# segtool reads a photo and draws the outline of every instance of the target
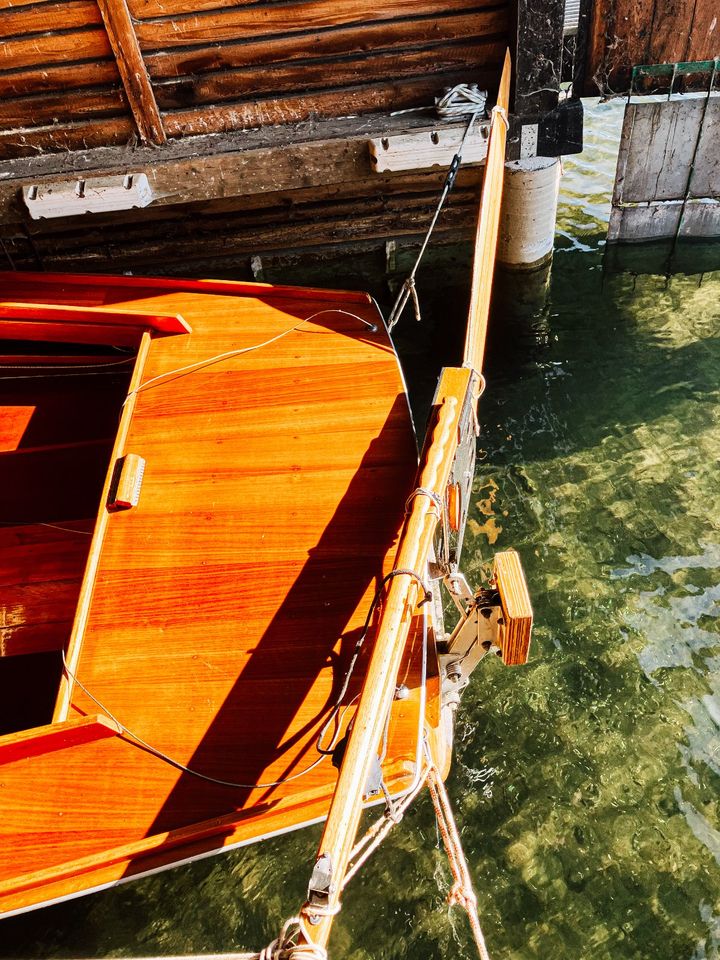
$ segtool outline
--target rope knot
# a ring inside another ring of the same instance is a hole
[[[491,113],[491,126],[497,117],[502,121],[505,127],[506,131],[509,131],[509,122],[506,110],[500,106],[493,106]]]
[[[447,901],[451,906],[456,904],[467,910],[475,910],[477,907],[477,899],[474,891],[458,881],[454,883],[448,895]]]
[[[341,911],[341,904],[339,900],[334,904],[323,904],[306,902],[303,906],[301,911],[308,919],[312,923],[317,923],[322,919],[335,916]]]
[[[302,919],[298,917],[291,917],[283,926],[279,936],[257,954],[257,960],[328,960],[327,950],[320,945],[312,942],[305,932]],[[306,943],[297,943],[296,939],[299,933],[304,933]]]

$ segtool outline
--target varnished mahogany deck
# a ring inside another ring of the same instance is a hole
[[[417,462],[415,441],[397,360],[373,305],[365,295],[197,282],[61,278],[8,275],[0,280],[2,300],[104,307],[183,317],[193,332],[143,337],[133,382],[138,389],[125,404],[113,458],[133,452],[147,461],[138,507],[111,514],[101,505],[67,659],[97,703],[74,684],[61,684],[54,719],[60,725],[108,712],[151,745],[208,776],[249,784],[268,783],[300,771],[317,757],[314,739],[331,706],[375,589],[390,565]],[[106,729],[102,736],[29,751],[27,738],[1,745],[0,910],[22,909],[222,847],[294,827],[324,817],[337,774],[328,759],[300,780],[269,788],[231,788],[214,785],[174,768],[123,736]],[[397,789],[412,783],[422,712],[422,623],[417,624],[401,672],[412,696],[394,705],[387,749],[386,778]],[[274,343],[163,380],[157,377],[228,351],[249,349],[280,334]],[[364,659],[346,700],[358,693]],[[75,479],[69,475],[60,486],[71,498]],[[379,325],[374,333],[358,317]]]

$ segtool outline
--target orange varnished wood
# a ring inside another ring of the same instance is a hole
[[[509,666],[524,665],[528,661],[533,621],[533,612],[527,585],[518,554],[514,549],[497,553],[494,558],[494,577],[500,597],[502,612],[502,622],[499,632],[499,645],[502,651],[503,662]]]
[[[31,302],[98,304],[156,314],[182,313],[192,327],[192,334],[147,339],[122,415],[111,461],[129,451],[146,459],[139,506],[113,514],[100,507],[68,655],[70,667],[106,710],[99,707],[77,685],[61,683],[55,720],[61,722],[106,712],[167,754],[210,776],[247,784],[268,783],[301,770],[315,759],[314,739],[339,689],[341,678],[380,577],[390,568],[417,459],[408,409],[394,352],[384,331],[372,332],[358,317],[377,324],[377,313],[365,295],[285,290],[259,285],[88,278],[87,282],[41,276],[26,289]],[[119,736],[4,765],[0,854],[0,909],[7,913],[231,844],[240,843],[324,817],[338,776],[328,759],[301,779],[276,787],[226,788],[186,775],[137,746],[130,737]],[[395,791],[411,783],[419,748],[423,632],[417,623],[399,671],[412,696],[396,704],[389,733],[386,779]],[[0,296],[22,300],[23,276],[0,278]],[[357,697],[369,651],[348,691],[348,700]],[[199,362],[230,351],[238,355],[205,366]],[[165,375],[197,363],[186,375]],[[274,343],[243,352],[283,333]]]
[[[415,572],[414,578],[405,575],[394,578],[388,587],[387,598],[335,792],[318,850],[318,856],[327,856],[332,866],[332,881],[327,894],[327,910],[317,918],[314,926],[303,925],[300,941],[326,947],[338,904],[362,812],[361,797],[393,698],[400,657],[422,593],[419,581],[427,569],[435,530],[441,518],[428,491],[447,503],[447,489],[456,454],[463,437],[462,418],[470,403],[476,409],[485,345],[503,179],[506,132],[506,119],[511,73],[511,57],[507,50],[492,128],[482,189],[474,255],[470,309],[467,328],[463,368],[445,368],[438,387],[433,414],[424,443],[416,485],[421,494],[413,498],[401,535],[394,565],[396,569]],[[436,729],[428,739],[429,747],[443,745]],[[441,770],[447,770],[447,754],[443,750],[436,763]]]
[[[400,664],[409,634],[417,620],[424,592],[419,582],[425,576],[434,534],[439,518],[434,502],[429,496],[422,494],[412,498],[395,557],[393,569],[416,572],[417,576],[399,575],[390,581],[377,633],[376,642],[363,685],[357,712],[318,852],[329,857],[333,871],[333,882],[328,895],[330,912],[339,903],[343,881],[360,821],[363,792],[392,702]],[[443,371],[417,474],[415,489],[434,492],[443,500],[457,449],[464,403],[472,386],[473,372],[467,368],[448,368]],[[333,912],[320,918],[310,932],[310,942],[324,946],[329,938]]]
[[[118,735],[119,729],[113,722],[102,716],[87,716],[60,724],[53,724],[3,737],[0,741],[0,766],[18,760],[25,760]]]
[[[101,492],[133,360],[115,354],[111,356],[17,355],[4,357],[0,398],[0,508],[0,658],[64,649],[69,639]],[[10,681],[8,671],[15,677],[16,668],[0,667],[0,686]]]
[[[114,328],[128,328],[132,331],[137,331],[136,341],[144,329],[176,334],[190,332],[190,328],[181,315],[113,309],[100,306],[89,307],[77,305],[70,306],[42,303],[25,303],[6,300],[0,302],[0,336],[4,339],[27,339],[50,340],[56,337],[32,333],[32,323],[60,325],[67,324],[75,335],[84,327],[108,327],[108,333],[97,343],[114,342],[111,338]],[[23,321],[22,335],[15,331],[7,332],[11,325],[10,321]]]
[[[507,131],[507,118],[511,73],[510,51],[506,53],[496,106],[492,121],[487,159],[484,171],[479,205],[471,283],[471,294],[464,355],[464,362],[478,373],[482,372],[487,332],[503,186]]]

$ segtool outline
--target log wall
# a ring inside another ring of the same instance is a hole
[[[589,96],[623,94],[629,90],[633,65],[685,62],[711,59],[720,55],[720,11],[717,0],[594,0],[588,39],[585,94]],[[698,77],[698,86],[707,85],[707,77]],[[685,90],[694,85],[686,81]]]
[[[17,0],[0,11],[0,158],[34,155],[43,151],[124,144],[135,138],[161,143],[168,138],[410,108],[430,104],[444,87],[465,80],[495,87],[510,28],[509,0],[386,0],[370,7],[356,0],[100,0]]]

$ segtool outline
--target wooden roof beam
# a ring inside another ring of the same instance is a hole
[[[127,99],[141,140],[158,145],[166,143],[167,138],[148,72],[139,45],[126,0],[97,0],[103,21],[116,61]]]

